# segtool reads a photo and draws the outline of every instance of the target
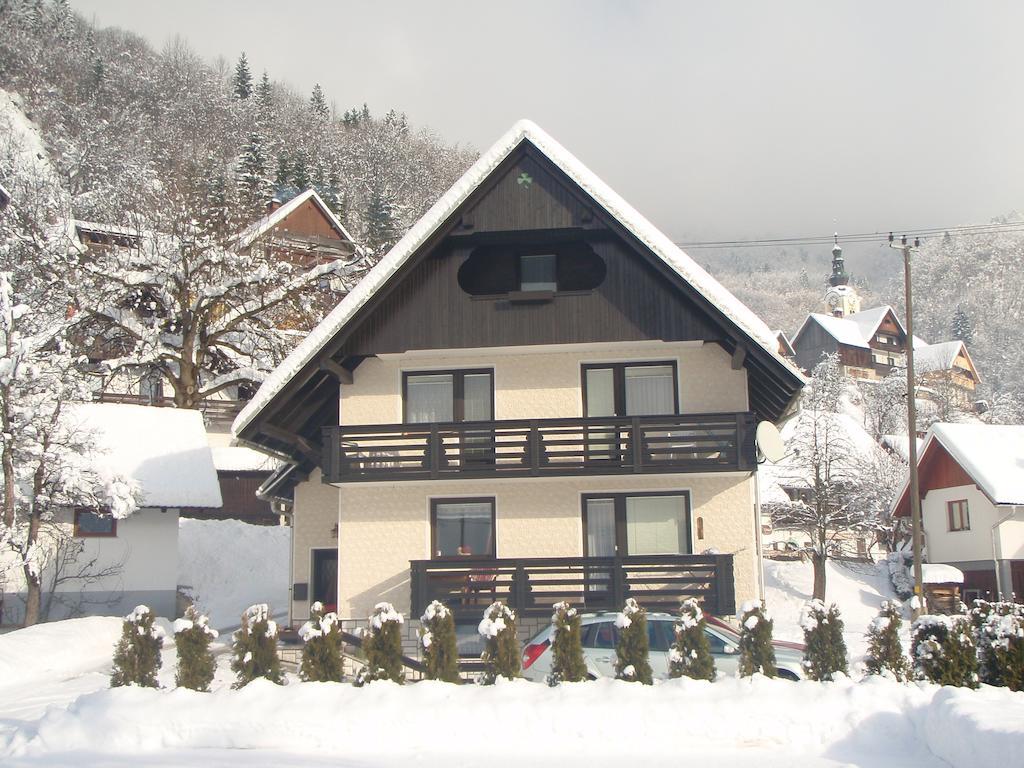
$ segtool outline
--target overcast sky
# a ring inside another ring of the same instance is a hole
[[[117,25],[140,33],[159,47],[178,34],[211,62],[220,55],[233,62],[244,49],[253,68],[306,93],[319,81],[339,111],[365,101],[376,114],[395,107],[452,142],[485,149],[517,119],[529,116],[675,239],[746,238],[947,226],[979,222],[1024,206],[1024,2],[865,1],[843,2],[481,2],[288,2],[281,0],[139,2],[135,0],[73,0],[72,5],[101,25]]]

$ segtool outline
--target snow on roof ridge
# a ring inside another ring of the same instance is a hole
[[[929,430],[940,443],[995,504],[1024,504],[1024,425],[1004,425],[949,423],[935,423]]]
[[[350,242],[355,243],[353,238],[344,226],[313,188],[309,188],[274,210],[266,214],[233,237],[239,248],[246,248],[292,213],[301,205],[307,201],[312,199],[321,211],[329,220]]]
[[[520,119],[471,165],[469,169],[452,185],[303,341],[267,377],[254,397],[235,419],[231,430],[237,436],[285,385],[351,318],[382,285],[399,269],[412,254],[469,196],[523,140],[528,140],[551,161],[699,292],[735,322],[737,326],[781,364],[803,380],[803,374],[777,352],[777,341],[767,325],[623,199],[588,169],[578,159],[529,119]]]

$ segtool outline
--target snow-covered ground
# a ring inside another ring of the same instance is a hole
[[[268,603],[275,618],[280,619],[287,616],[288,601],[290,529],[285,527],[253,525],[235,520],[200,520],[181,518],[179,529],[178,556],[178,584],[186,587],[196,605],[210,616],[211,626],[220,629],[237,628],[242,612],[249,606],[256,603]]]
[[[831,561],[826,564],[826,603],[836,603],[844,622],[844,634],[851,661],[856,662],[864,657],[867,647],[865,635],[868,624],[876,615],[883,600],[897,600],[889,581],[886,563],[843,563]],[[766,585],[766,604],[774,622],[774,637],[778,639],[802,642],[803,633],[799,625],[799,618],[802,608],[811,597],[813,585],[813,570],[810,562],[766,560],[764,564]],[[909,638],[909,620],[903,627]]]
[[[410,764],[458,766],[607,765],[637,761],[656,766],[707,761],[726,766],[904,766],[918,768],[1008,766],[1024,741],[1024,695],[997,689],[970,691],[873,679],[822,684],[767,680],[671,681],[651,688],[608,680],[552,688],[523,681],[489,688],[423,682],[402,687],[380,681],[360,690],[350,685],[289,682],[284,688],[260,681],[238,691],[231,690],[227,659],[222,655],[213,694],[173,689],[173,645],[164,650],[163,690],[108,689],[109,657],[121,624],[116,618],[70,620],[0,636],[0,763],[6,766],[275,765],[397,766]]]

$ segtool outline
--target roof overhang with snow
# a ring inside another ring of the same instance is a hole
[[[232,239],[233,243],[240,249],[247,248],[266,234],[280,225],[292,214],[308,201],[312,202],[338,235],[339,239],[355,245],[355,241],[339,220],[314,189],[308,189],[261,218],[243,230]]]
[[[663,277],[684,293],[688,300],[722,329],[722,346],[747,369],[751,407],[763,419],[777,421],[786,411],[806,381],[797,368],[780,354],[778,339],[769,327],[565,149],[533,123],[521,120],[474,163],[302,343],[271,373],[253,399],[235,420],[233,430],[239,440],[282,455],[314,457],[319,427],[337,422],[338,378],[345,361],[332,359],[355,329],[373,311],[375,304],[401,281],[408,271],[442,242],[462,217],[489,189],[488,180],[501,178],[527,151],[536,156],[580,195],[613,233],[650,261]]]

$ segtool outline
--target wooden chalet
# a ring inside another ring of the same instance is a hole
[[[264,485],[265,495],[295,504],[291,619],[303,621],[314,599],[335,607],[343,618],[363,621],[377,601],[388,600],[415,619],[434,598],[449,604],[468,637],[491,599],[505,599],[528,622],[546,622],[553,602],[566,598],[590,610],[617,609],[628,595],[651,608],[676,610],[681,598],[695,595],[714,613],[733,614],[737,600],[759,595],[754,429],[759,420],[779,421],[805,381],[782,356],[774,333],[567,151],[532,123],[523,120],[483,155],[270,376],[233,425],[237,441],[290,462]]]

